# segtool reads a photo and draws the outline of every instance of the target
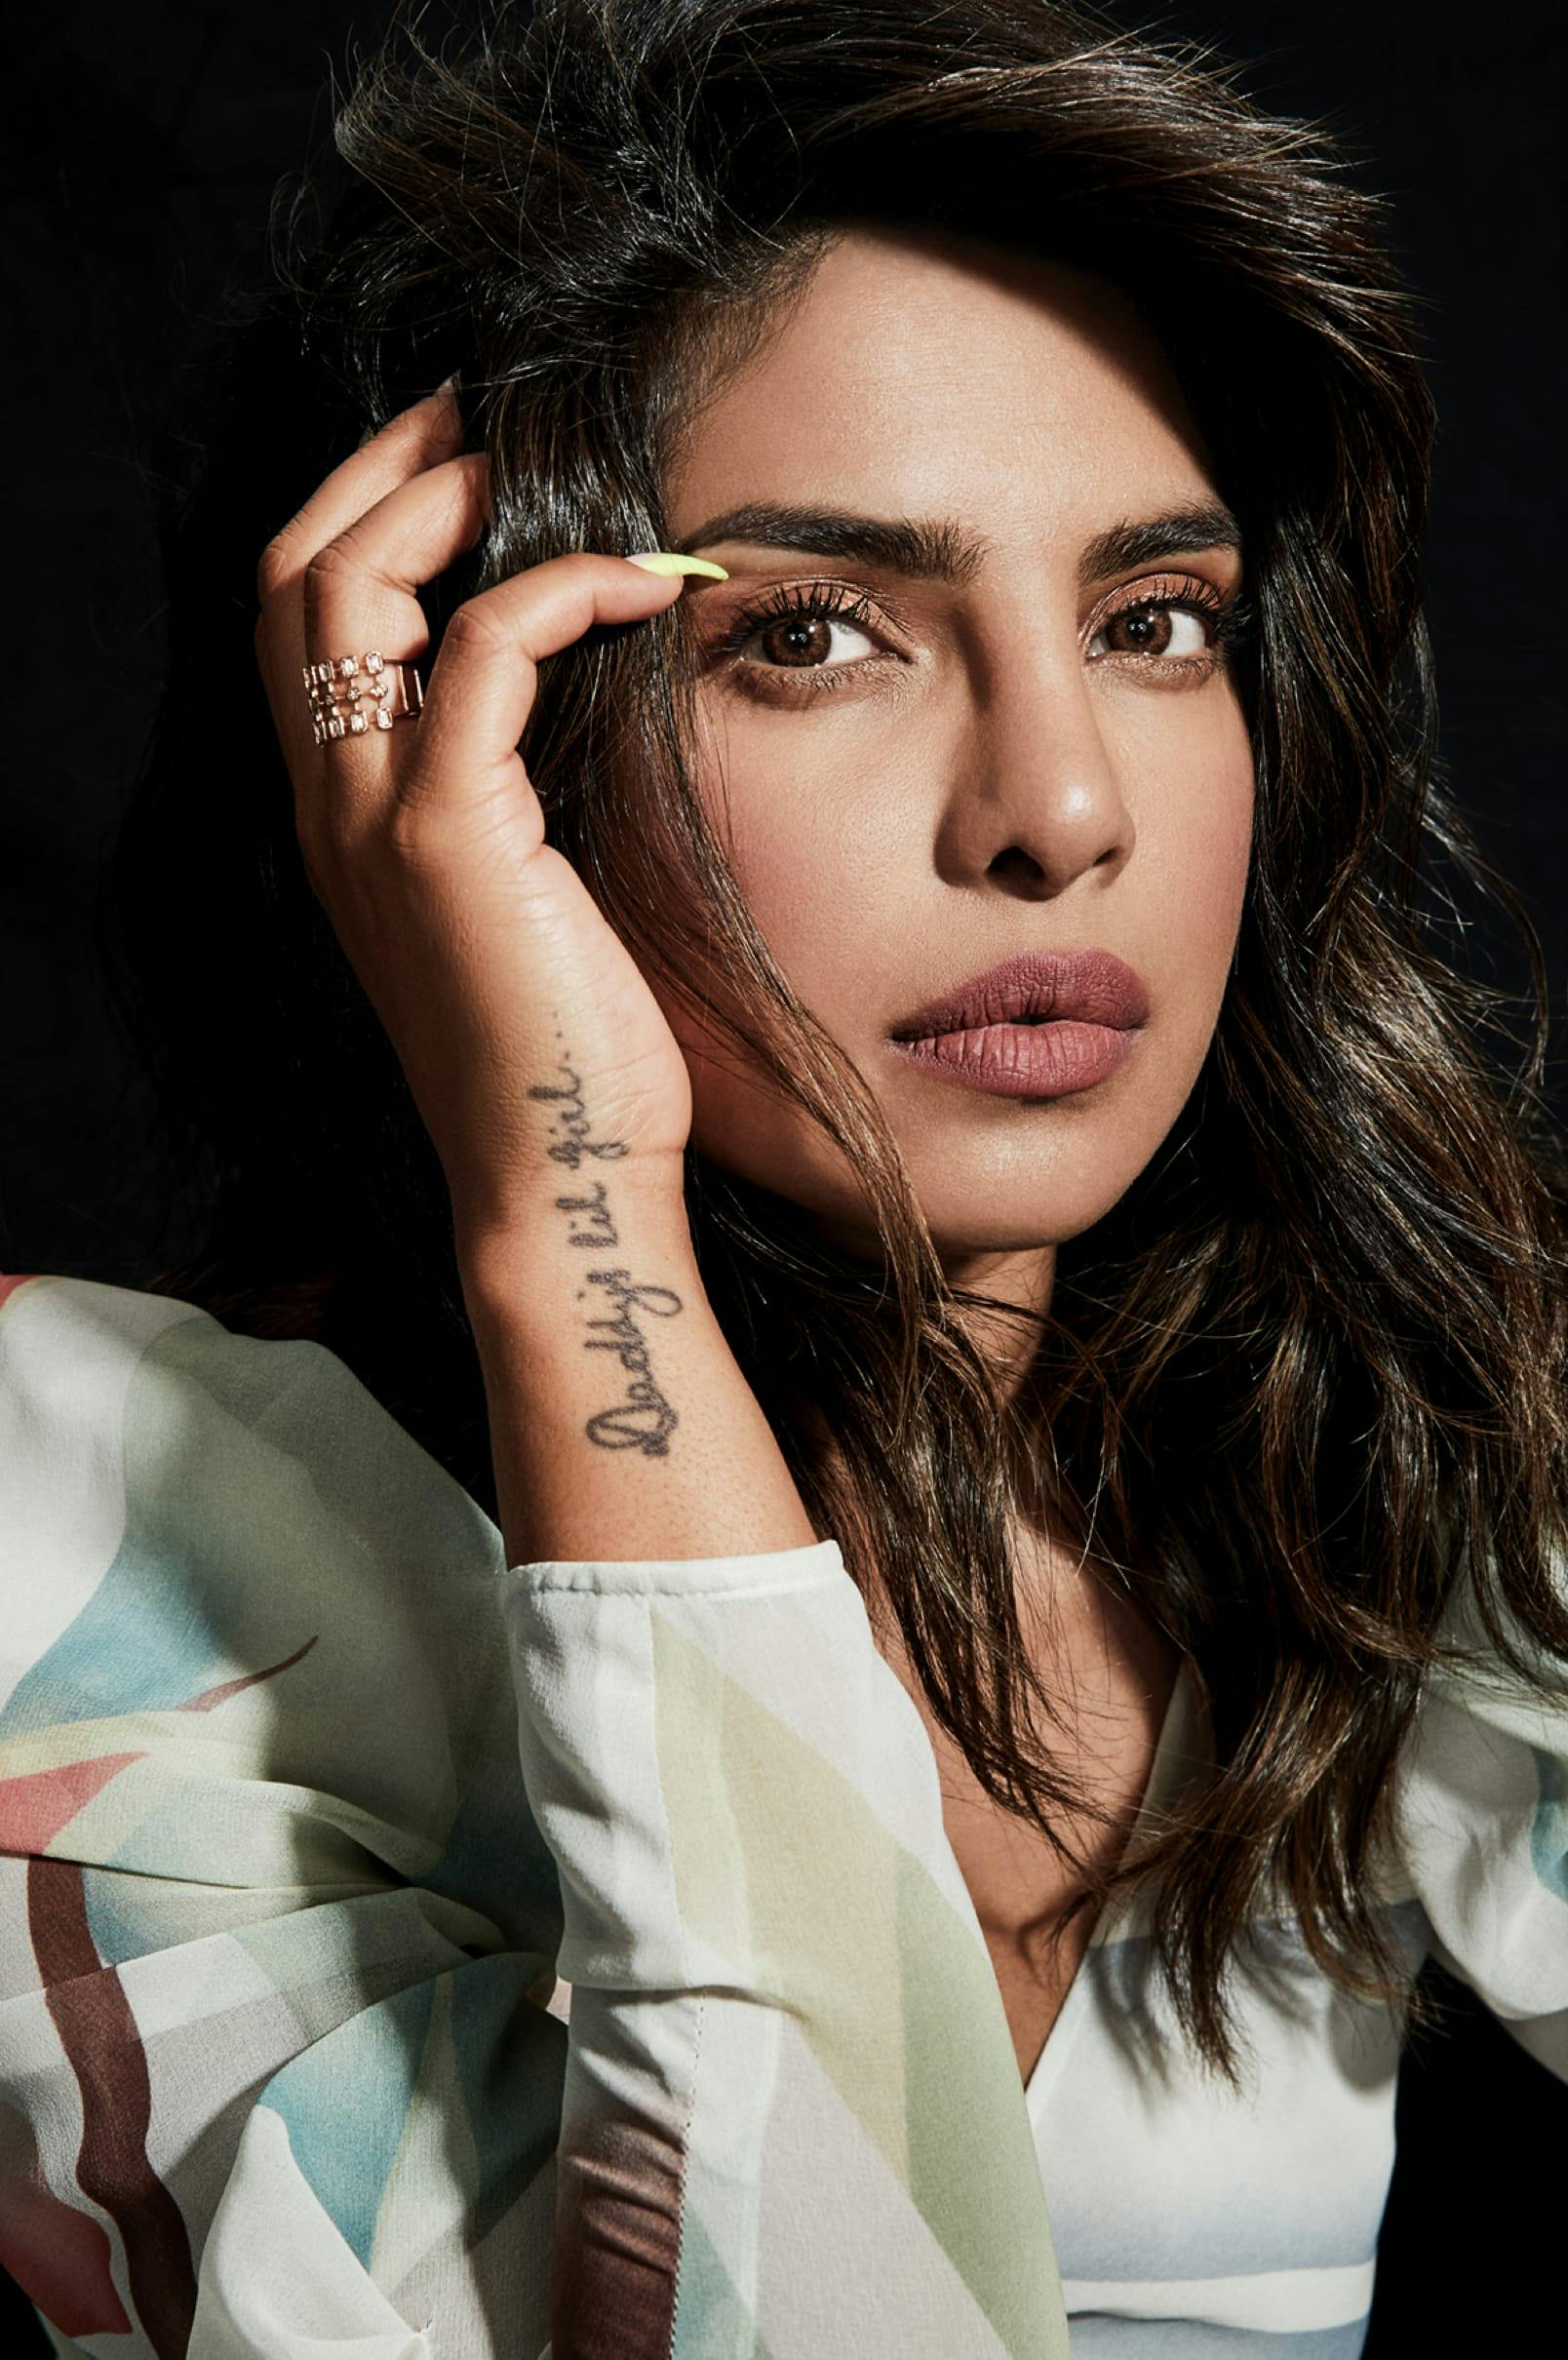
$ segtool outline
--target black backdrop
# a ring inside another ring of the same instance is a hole
[[[0,1269],[88,1271],[138,1218],[128,1146],[138,1100],[100,1005],[83,930],[92,874],[153,708],[160,658],[159,602],[146,452],[175,406],[180,360],[203,342],[226,287],[258,257],[269,189],[328,122],[328,74],[349,29],[374,34],[381,1],[139,0],[135,8],[72,0],[19,24],[5,64],[14,113],[4,162],[8,537],[2,593],[13,664],[5,712],[0,845]],[[1523,0],[1448,20],[1416,0],[1280,0],[1267,8],[1200,0],[1161,8],[1122,3],[1112,12],[1126,23],[1198,37],[1244,62],[1247,87],[1277,110],[1326,119],[1351,141],[1359,178],[1393,197],[1403,258],[1425,295],[1442,427],[1429,570],[1447,766],[1484,849],[1520,887],[1546,944],[1555,1022],[1549,1087],[1568,1113],[1568,814],[1561,796],[1562,667],[1557,626],[1562,509],[1555,289],[1561,277],[1564,38],[1560,0]],[[1400,2077],[1398,2162],[1385,2228],[1369,2360],[1500,2341],[1554,2305],[1557,2221],[1548,2211],[1568,2144],[1568,2097],[1451,1983],[1452,2030],[1414,2049]],[[1476,965],[1517,989],[1523,962],[1481,919]],[[24,2314],[14,2348],[34,2348]]]

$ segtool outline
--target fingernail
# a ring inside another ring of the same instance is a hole
[[[729,579],[727,570],[714,563],[692,556],[662,550],[629,555],[626,561],[653,573],[666,576],[698,575],[719,580]]]

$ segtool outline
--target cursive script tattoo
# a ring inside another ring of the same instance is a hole
[[[607,1317],[587,1318],[586,1350],[615,1353],[628,1378],[624,1399],[591,1416],[584,1429],[588,1440],[608,1449],[636,1448],[650,1456],[668,1456],[670,1436],[680,1418],[653,1377],[646,1341],[633,1314],[672,1318],[684,1308],[679,1294],[667,1287],[634,1280],[627,1267],[585,1270],[587,1285],[600,1287],[613,1308]],[[588,1157],[610,1160],[627,1155],[625,1142],[593,1140],[579,1077],[563,1055],[559,1061],[566,1080],[564,1085],[533,1084],[528,1095],[555,1106],[553,1121],[560,1135],[548,1146],[548,1156],[576,1171]],[[620,1242],[604,1181],[595,1180],[586,1194],[558,1196],[553,1202],[568,1216],[568,1242],[587,1251],[613,1249]],[[590,1300],[586,1287],[577,1291],[578,1302]]]
[[[547,1152],[551,1159],[576,1169],[585,1156],[615,1160],[628,1153],[625,1142],[591,1142],[587,1136],[590,1126],[577,1075],[563,1056],[560,1062],[568,1082],[562,1087],[540,1084],[531,1086],[528,1094],[531,1099],[556,1102],[559,1110],[554,1120],[564,1135],[549,1146]]]
[[[584,1197],[559,1197],[554,1200],[556,1205],[569,1214],[584,1216],[586,1227],[568,1230],[568,1242],[579,1247],[612,1246],[619,1241],[608,1204],[608,1193],[602,1182],[595,1184],[593,1196]]]
[[[652,1377],[646,1344],[631,1315],[631,1306],[664,1318],[676,1316],[684,1306],[673,1289],[632,1281],[627,1269],[593,1269],[586,1274],[590,1283],[603,1286],[617,1306],[613,1317],[588,1320],[588,1327],[605,1332],[590,1338],[586,1348],[615,1352],[630,1378],[625,1402],[592,1416],[585,1430],[591,1440],[610,1448],[638,1447],[652,1455],[668,1455],[668,1435],[679,1419]]]

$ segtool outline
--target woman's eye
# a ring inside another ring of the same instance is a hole
[[[805,692],[828,691],[856,681],[882,680],[894,655],[880,627],[880,610],[868,594],[841,584],[821,583],[783,586],[761,602],[740,610],[710,652],[749,693],[790,697],[796,693],[794,682]]]
[[[1212,625],[1201,613],[1168,603],[1151,603],[1127,607],[1110,617],[1087,644],[1088,655],[1124,654],[1180,659],[1203,656],[1213,645]]]
[[[764,650],[761,660],[778,669],[826,669],[835,658],[839,661],[859,660],[863,653],[877,654],[877,647],[865,630],[842,616],[800,613],[776,619],[750,634],[737,650],[742,656],[751,656],[754,645]],[[850,648],[845,653],[843,637],[863,643],[861,649]]]

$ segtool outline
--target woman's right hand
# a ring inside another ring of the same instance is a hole
[[[448,1178],[459,1239],[502,1228],[562,1185],[565,1167],[592,1156],[599,1175],[623,1174],[680,1194],[692,1101],[686,1062],[646,979],[566,858],[545,842],[543,811],[516,748],[534,698],[537,661],[576,641],[592,624],[642,620],[671,606],[683,583],[621,557],[581,552],[545,561],[474,597],[449,622],[418,719],[316,745],[302,666],[353,652],[412,663],[429,644],[417,591],[477,539],[486,520],[487,457],[461,454],[457,402],[445,388],[401,414],[332,473],[260,558],[255,649],[294,790],[295,822],[309,882],[392,1042]]]

